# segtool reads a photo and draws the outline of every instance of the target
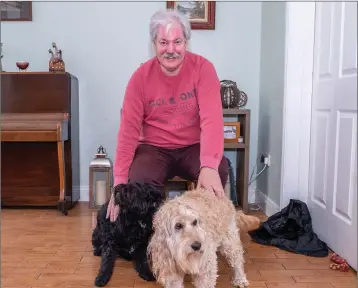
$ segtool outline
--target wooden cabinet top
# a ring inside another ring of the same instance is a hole
[[[46,112],[50,113],[59,112],[69,112],[72,105],[73,97],[78,98],[78,78],[67,72],[3,72],[0,74],[1,80],[1,113],[42,113]]]
[[[232,108],[228,109],[222,109],[223,113],[223,115],[249,115],[250,113],[250,109],[245,109]]]
[[[25,76],[23,77],[30,76],[51,76],[66,75],[76,79],[78,78],[74,75],[68,72],[60,72],[62,71],[56,72],[45,72],[47,71],[39,72],[22,72],[18,71],[20,72],[0,72],[0,75],[3,76]]]

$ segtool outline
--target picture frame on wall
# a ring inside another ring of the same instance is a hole
[[[1,12],[1,21],[32,21],[32,2],[30,1],[2,1],[0,2]]]
[[[167,9],[176,9],[182,12],[187,15],[191,24],[191,29],[196,30],[215,30],[215,25],[216,1],[167,1]]]

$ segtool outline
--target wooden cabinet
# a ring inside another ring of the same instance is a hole
[[[2,123],[2,127],[7,128],[2,131],[2,136],[6,136],[1,144],[1,201],[2,207],[15,206],[51,206],[59,208],[67,215],[67,209],[72,207],[80,198],[80,166],[79,143],[79,82],[75,76],[65,72],[29,72],[5,73],[1,74],[1,110],[2,118],[7,117]],[[58,137],[50,137],[50,120],[59,121],[57,127],[61,134],[57,131]],[[56,118],[55,115],[65,115],[63,120]],[[5,135],[6,129],[14,129]],[[45,127],[49,127],[47,132]],[[13,120],[10,124],[9,119]]]
[[[231,118],[234,117],[237,122],[240,122],[240,134],[243,138],[243,143],[225,143],[224,146],[225,151],[236,150],[237,154],[236,159],[236,191],[237,195],[238,203],[245,213],[248,212],[248,188],[249,164],[250,142],[250,110],[246,109],[223,109],[223,115]]]

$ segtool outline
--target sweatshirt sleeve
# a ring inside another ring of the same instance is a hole
[[[200,153],[200,157],[201,167],[209,167],[217,170],[223,156],[224,150],[223,119],[221,98],[220,93],[220,82],[213,64],[209,61],[205,60],[202,65],[199,74],[199,78],[197,90],[197,96],[199,108],[201,132],[200,145],[201,146]]]
[[[126,88],[122,109],[119,131],[118,130],[114,166],[114,186],[121,184],[126,184],[128,181],[128,174],[130,166],[133,160],[134,154],[137,147],[142,126],[144,107],[142,84],[142,80],[139,67],[139,69],[134,72],[130,79]]]

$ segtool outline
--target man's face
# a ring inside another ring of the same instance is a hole
[[[184,36],[183,31],[180,24],[173,23],[166,26],[161,25],[158,30],[157,38],[154,43],[155,47],[156,55],[164,71],[165,72],[172,73],[176,71],[181,65],[184,59],[185,54],[186,50],[186,42]]]

